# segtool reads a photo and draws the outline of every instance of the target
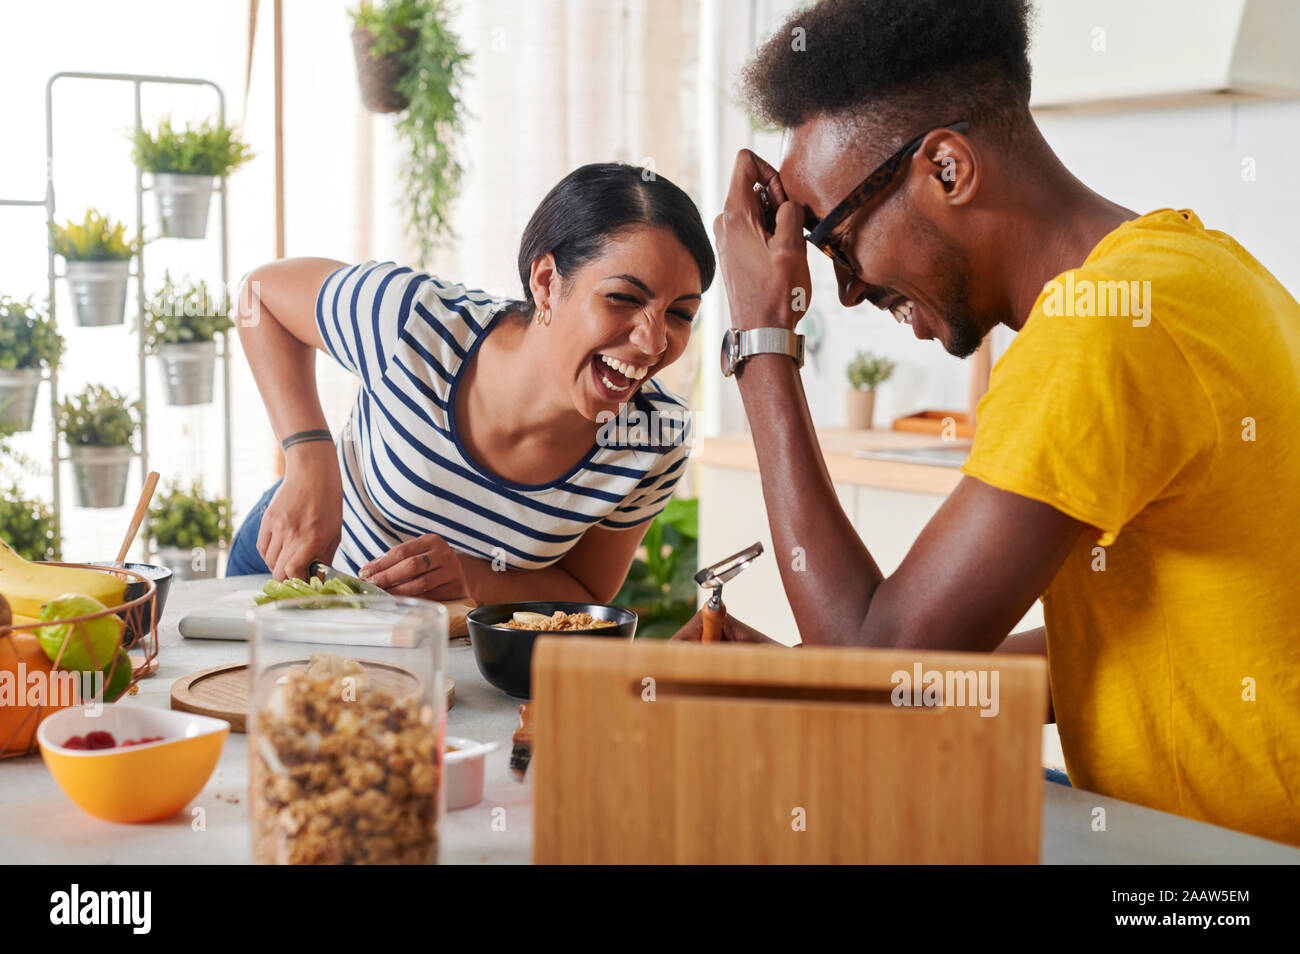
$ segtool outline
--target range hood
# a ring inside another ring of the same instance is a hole
[[[1300,3],[1295,0],[1036,0],[1037,14],[1031,45],[1034,90],[1031,105],[1035,109],[1105,109],[1185,104],[1225,98],[1300,97]]]

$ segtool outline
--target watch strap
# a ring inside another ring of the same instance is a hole
[[[804,337],[788,329],[775,327],[762,327],[738,332],[739,362],[755,355],[768,353],[785,354],[796,360],[797,366],[802,367],[804,360]]]

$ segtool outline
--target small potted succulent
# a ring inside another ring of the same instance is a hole
[[[160,121],[154,130],[140,129],[133,134],[133,158],[139,168],[151,174],[151,190],[156,196],[162,236],[182,238],[204,238],[215,178],[224,176],[253,157],[250,149],[235,129],[220,122],[205,121],[196,125],[187,123],[184,129],[175,129],[169,118]]]
[[[87,210],[83,222],[78,224],[69,220],[62,226],[52,226],[52,242],[55,253],[64,257],[66,264],[66,276],[73,299],[77,325],[96,326],[123,324],[130,260],[139,251],[139,242],[125,239],[125,225],[114,221],[92,208]]]
[[[69,449],[69,459],[73,465],[78,505],[90,508],[111,508],[123,505],[130,459],[134,456],[131,440],[138,426],[139,402],[128,402],[124,395],[101,385],[90,385],[82,392],[60,402],[58,426]]]
[[[44,371],[57,367],[63,350],[63,342],[48,314],[34,306],[30,298],[23,302],[0,294],[0,428],[13,431],[29,431],[32,426],[38,390]]]
[[[397,88],[408,69],[411,51],[417,39],[421,22],[426,12],[423,0],[387,0],[380,2],[363,1],[349,12],[354,26],[352,37],[363,105],[373,113],[397,113],[409,106],[409,97]]]
[[[156,560],[171,569],[178,580],[215,577],[220,548],[229,541],[231,534],[231,503],[227,498],[206,496],[201,483],[197,482],[187,489],[173,483],[156,501],[149,511],[149,534],[153,542]]]
[[[174,406],[205,404],[212,402],[217,336],[232,328],[230,298],[223,290],[219,297],[213,295],[205,282],[176,285],[167,272],[163,284],[151,298],[147,308],[146,346],[159,360],[162,369],[167,403]]]
[[[846,393],[846,415],[848,428],[870,429],[873,423],[875,396],[875,389],[892,375],[896,366],[893,361],[866,351],[858,351],[848,366],[847,375],[850,386]]]

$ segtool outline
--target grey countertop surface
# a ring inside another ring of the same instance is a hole
[[[246,737],[232,732],[210,781],[188,809],[167,820],[144,825],[118,825],[87,816],[63,795],[37,755],[0,761],[0,862],[90,864],[241,864],[250,861]],[[1041,857],[1044,863],[1300,863],[1300,850],[1095,794],[1046,783]],[[489,686],[479,675],[467,640],[453,640],[447,666],[456,687],[455,703],[448,715],[448,734],[502,744],[488,756],[484,797],[480,805],[446,814],[440,838],[443,863],[528,863],[531,852],[532,825],[531,782],[516,782],[508,769],[511,736],[517,724],[517,702]],[[234,590],[260,586],[261,578],[175,582],[160,626],[159,672],[141,682],[139,693],[116,704],[168,707],[172,682],[196,670],[248,659],[246,642],[183,639],[176,629],[180,617]],[[1105,808],[1105,831],[1093,830],[1097,807]]]

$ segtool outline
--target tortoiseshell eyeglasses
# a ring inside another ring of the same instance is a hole
[[[850,215],[873,199],[890,184],[906,160],[917,151],[931,129],[907,143],[873,171],[823,218],[819,219],[809,211],[805,212],[805,239],[830,258],[840,268],[853,275],[854,269],[848,257],[835,240],[828,238],[829,234]],[[775,222],[774,213],[765,191],[756,183],[755,188],[765,212],[769,231],[773,230]],[[958,121],[940,128],[964,133],[969,129],[968,121]]]

